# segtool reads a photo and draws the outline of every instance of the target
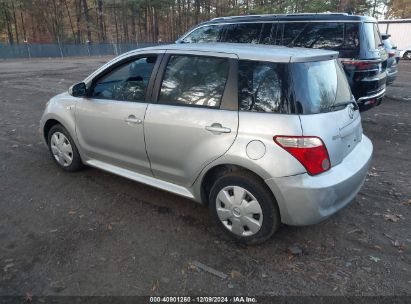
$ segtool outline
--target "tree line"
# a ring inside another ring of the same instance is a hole
[[[0,0],[0,43],[7,43],[11,44],[45,42],[70,43],[111,43],[168,42],[173,41],[189,28],[201,22],[215,17],[235,15],[254,14],[273,14],[315,12],[348,12],[358,14],[370,15],[379,18],[411,18],[411,0]]]

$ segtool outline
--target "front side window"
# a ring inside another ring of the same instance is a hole
[[[92,91],[92,98],[101,99],[106,99],[124,101],[145,101],[146,91],[157,57],[156,55],[150,56],[136,59],[120,66],[116,68],[96,81]]]
[[[218,42],[220,39],[221,34],[222,30],[222,26],[220,25],[212,25],[208,26],[204,26],[197,29],[192,32],[182,40],[185,43],[209,43]]]
[[[218,108],[220,105],[228,75],[229,69],[229,61],[225,58],[199,56],[177,55],[171,56],[166,68],[161,87],[159,98],[159,102],[165,104],[200,106]]]
[[[265,62],[242,60],[239,63],[238,89],[239,105],[239,109],[243,111],[263,112],[286,113],[288,110],[288,103],[283,88],[287,83],[284,70],[286,65],[269,62]]]

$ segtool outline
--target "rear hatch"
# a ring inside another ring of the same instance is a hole
[[[327,60],[325,61],[294,63],[290,64],[293,89],[294,101],[296,111],[299,115],[304,136],[317,136],[321,138],[327,149],[330,158],[331,166],[339,164],[355,147],[362,138],[362,131],[361,120],[358,107],[351,93],[350,88],[340,63],[336,60]]]

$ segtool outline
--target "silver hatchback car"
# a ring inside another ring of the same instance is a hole
[[[215,222],[235,240],[248,244],[260,243],[268,239],[278,228],[281,222],[290,225],[307,225],[316,223],[330,216],[348,204],[356,195],[364,182],[371,159],[373,147],[371,141],[363,135],[359,111],[335,52],[322,50],[255,45],[218,43],[214,44],[190,44],[168,45],[131,51],[112,60],[93,73],[82,82],[50,100],[41,119],[41,132],[57,165],[67,171],[77,171],[85,164],[186,197],[209,206]]]

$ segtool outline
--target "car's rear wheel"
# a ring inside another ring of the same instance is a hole
[[[404,53],[403,58],[409,60],[411,60],[411,51],[408,51]]]
[[[50,152],[56,164],[61,168],[66,171],[74,172],[80,170],[83,166],[79,153],[75,144],[73,140],[65,128],[59,124],[55,124],[50,130],[48,134],[48,144]]]
[[[280,223],[280,216],[277,204],[273,195],[266,185],[251,173],[244,171],[237,171],[225,175],[217,180],[210,191],[210,210],[213,218],[220,228],[235,240],[245,244],[256,244],[264,242],[271,237],[278,228]]]

